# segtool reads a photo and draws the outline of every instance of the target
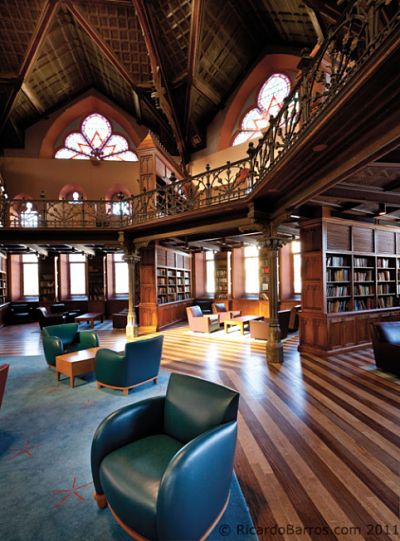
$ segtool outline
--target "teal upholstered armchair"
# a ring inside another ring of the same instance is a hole
[[[111,414],[99,425],[92,443],[91,462],[95,491],[95,498],[100,508],[108,506],[118,522],[132,537],[149,539],[153,541],[184,541],[205,538],[221,517],[228,503],[237,433],[237,414],[239,395],[236,391],[201,379],[179,374],[171,374],[166,396],[150,398],[125,407]]]
[[[98,337],[96,333],[91,331],[78,332],[78,323],[68,323],[66,324],[54,325],[42,328],[42,335],[43,347],[47,363],[51,366],[55,366],[56,362],[56,356],[66,353],[94,347],[98,347],[99,343]]]
[[[98,351],[96,355],[95,371],[96,373],[97,387],[107,387],[122,390],[127,396],[129,389],[152,380],[156,383],[160,367],[162,353],[163,337],[164,336],[160,335],[153,338],[137,340],[127,343],[125,347],[125,352],[119,353],[105,348]]]

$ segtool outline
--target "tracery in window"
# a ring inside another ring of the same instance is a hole
[[[63,147],[58,150],[55,154],[55,159],[70,159],[126,161],[138,161],[137,155],[129,148],[129,144],[125,137],[112,133],[112,127],[107,118],[97,113],[94,113],[84,118],[81,124],[80,132],[74,132],[70,134],[65,138]]]
[[[254,138],[258,138],[262,137],[263,133],[268,127],[271,116],[275,117],[279,112],[283,105],[285,98],[289,95],[291,87],[290,80],[284,73],[273,73],[266,81],[261,88],[257,100],[257,106],[246,113],[242,119],[240,130],[234,138],[232,145],[234,146],[249,141]]]

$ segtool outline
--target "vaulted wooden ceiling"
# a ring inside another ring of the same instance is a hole
[[[210,121],[255,64],[267,52],[300,52],[315,45],[320,33],[338,12],[327,9],[327,5],[336,2],[321,2],[321,12],[315,2],[287,0],[0,0],[0,147],[22,146],[25,128],[92,88],[96,89],[157,133],[166,147],[186,161],[191,151],[206,146],[205,130]]]

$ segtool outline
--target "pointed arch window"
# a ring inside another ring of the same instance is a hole
[[[238,145],[256,138],[262,137],[263,133],[269,126],[270,116],[276,117],[283,105],[284,99],[289,95],[291,88],[291,83],[289,77],[282,73],[274,73],[265,81],[260,90],[257,99],[257,106],[253,108],[244,115],[242,119],[240,129],[233,138],[232,146]]]
[[[106,160],[113,161],[138,161],[137,155],[129,148],[129,144],[126,138],[121,135],[113,133],[111,124],[107,118],[97,113],[93,113],[84,118],[80,127],[80,132],[75,132],[71,133],[65,138],[63,147],[57,150],[54,157],[57,159]]]

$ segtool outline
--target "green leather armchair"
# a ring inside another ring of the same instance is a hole
[[[99,426],[94,436],[91,453],[91,464],[95,490],[94,496],[100,508],[108,507],[118,522],[131,537],[156,541],[184,541],[205,538],[217,523],[227,506],[232,476],[237,434],[237,415],[239,395],[236,391],[201,379],[179,374],[171,374],[166,395],[147,399],[123,408],[109,415]]]
[[[49,366],[55,366],[56,362],[56,356],[66,353],[96,347],[100,344],[96,333],[92,331],[88,331],[78,332],[78,323],[65,323],[67,324],[54,325],[42,328],[42,338],[44,351],[46,360]]]
[[[163,337],[164,336],[160,335],[153,338],[138,340],[126,343],[124,354],[105,348],[98,351],[96,355],[95,371],[96,373],[97,387],[108,387],[114,389],[122,390],[127,396],[129,389],[152,380],[156,383],[160,367],[162,353]]]

